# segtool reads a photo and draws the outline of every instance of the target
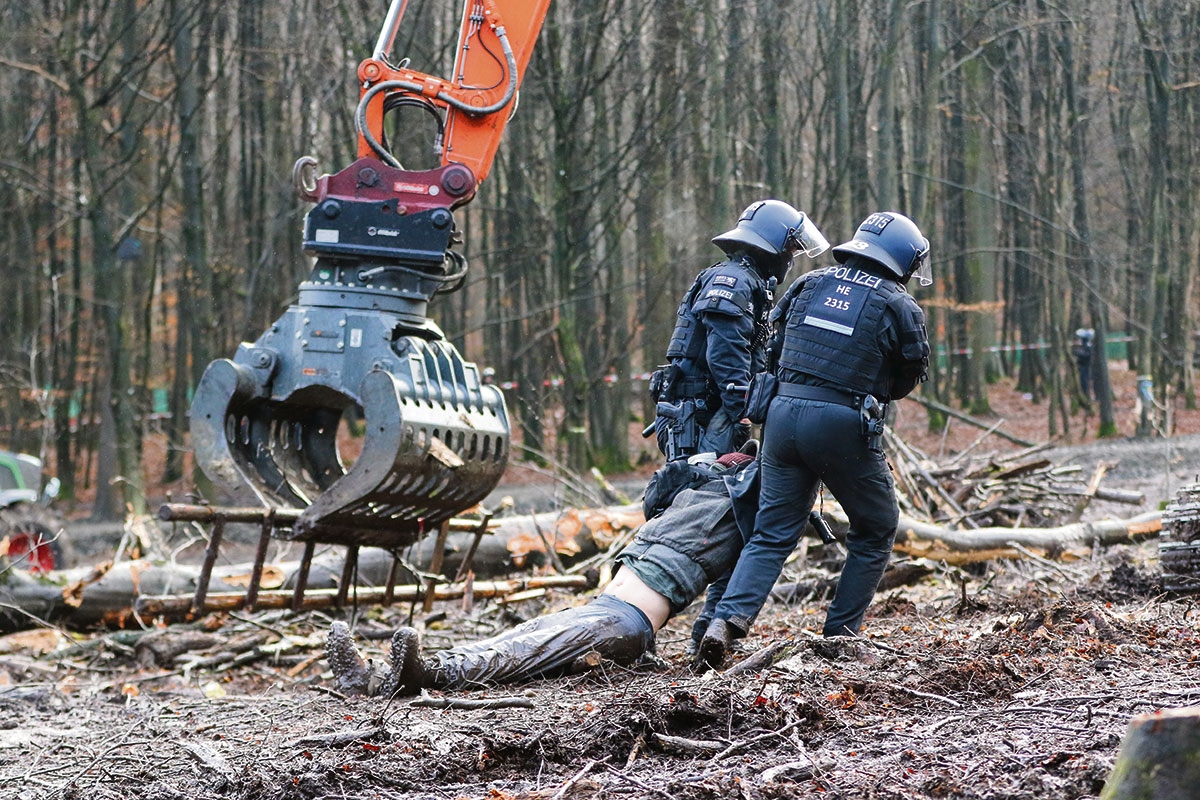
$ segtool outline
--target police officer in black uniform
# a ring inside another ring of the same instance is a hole
[[[740,556],[726,590],[699,645],[698,667],[719,665],[733,639],[745,635],[782,570],[783,564],[802,534],[822,480],[840,502],[851,523],[846,539],[848,556],[822,631],[825,636],[856,635],[890,556],[898,521],[898,508],[892,477],[879,442],[886,403],[906,396],[927,374],[929,349],[923,312],[904,287],[914,274],[924,286],[931,283],[927,261],[929,242],[911,220],[896,212],[878,212],[864,219],[851,240],[832,249],[840,265],[810,272],[791,286],[771,316],[782,327],[771,344],[778,351],[778,393],[771,402],[764,429],[759,512],[753,534]]]
[[[828,248],[828,243],[806,214],[781,201],[770,199],[755,202],[743,211],[735,228],[712,239],[726,253],[727,258],[701,272],[679,306],[677,322],[667,352],[669,364],[657,372],[651,382],[651,392],[658,404],[654,427],[661,450],[669,461],[709,452],[719,455],[736,451],[749,438],[749,425],[743,421],[746,387],[751,376],[764,368],[766,343],[769,335],[768,317],[776,284],[783,279],[798,252],[813,258]]]
[[[1094,330],[1081,328],[1075,331],[1075,341],[1072,347],[1072,354],[1077,364],[1081,391],[1084,398],[1090,402],[1092,398],[1092,382],[1091,369],[1094,334]]]

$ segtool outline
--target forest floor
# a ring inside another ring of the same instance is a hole
[[[0,783],[4,796],[25,800],[235,798],[254,800],[337,798],[683,798],[960,798],[964,800],[1074,800],[1099,796],[1131,716],[1200,703],[1200,615],[1195,596],[1169,596],[1162,591],[1154,539],[1135,544],[1067,550],[1057,559],[994,560],[962,569],[931,563],[928,578],[881,592],[869,611],[864,640],[837,647],[817,637],[828,598],[814,595],[789,603],[770,601],[727,667],[768,645],[784,647],[771,668],[739,674],[693,674],[683,652],[694,608],[672,621],[657,637],[661,663],[627,670],[607,665],[586,674],[482,692],[442,694],[423,699],[342,698],[333,691],[321,648],[330,623],[352,611],[213,615],[194,626],[197,635],[211,634],[202,648],[157,662],[138,644],[141,631],[72,633],[47,628],[0,638]],[[1122,436],[1098,442],[1081,412],[1049,456],[1058,463],[1116,462],[1103,485],[1145,492],[1142,508],[1094,503],[1084,518],[1123,517],[1160,507],[1200,471],[1200,415],[1180,410],[1171,438],[1132,439],[1133,389],[1116,382]],[[519,603],[437,604],[429,616],[408,607],[358,609],[355,628],[367,653],[383,659],[390,630],[413,619],[429,649],[488,635],[521,619],[588,600],[589,594],[554,593]],[[938,462],[972,446],[974,455],[1021,450],[1021,446],[955,420],[945,435],[929,432],[922,407],[906,402],[895,428],[908,443]],[[999,386],[987,422],[1028,441],[1045,441],[1046,410]],[[813,546],[786,567],[785,580],[837,573],[838,555]],[[514,702],[517,708],[438,708],[436,702],[463,699]],[[503,490],[554,485],[541,473],[518,474]],[[621,479],[635,488],[641,474]]]

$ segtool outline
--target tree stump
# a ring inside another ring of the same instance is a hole
[[[1197,797],[1197,788],[1200,784],[1200,706],[1166,710],[1132,717],[1112,772],[1101,795],[1102,800],[1190,800]]]

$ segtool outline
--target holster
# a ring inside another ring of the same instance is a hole
[[[664,446],[664,454],[669,462],[695,454],[699,441],[698,421],[696,417],[697,405],[695,400],[681,400],[676,402],[659,401],[656,408],[657,416],[666,420],[665,437],[660,435],[660,441]]]
[[[770,372],[761,372],[755,374],[751,380],[747,393],[745,416],[752,424],[761,424],[765,423],[770,404],[778,391],[778,378]]]
[[[867,440],[869,448],[873,450],[879,450],[881,437],[884,431],[884,419],[886,412],[886,405],[879,402],[873,395],[868,394],[861,397],[859,404],[861,433]]]

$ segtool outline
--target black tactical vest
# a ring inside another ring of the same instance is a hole
[[[685,380],[692,382],[708,379],[704,356],[706,349],[706,332],[698,317],[699,313],[711,309],[727,314],[749,314],[755,322],[755,333],[751,346],[752,373],[762,367],[764,357],[762,352],[769,334],[768,319],[772,297],[768,284],[747,261],[730,259],[716,264],[702,271],[682,300],[677,312],[677,320],[666,354],[667,358],[683,370]]]
[[[905,294],[895,281],[854,268],[840,266],[827,268],[806,278],[802,289],[788,310],[780,367],[813,375],[831,382],[854,394],[871,394],[885,403],[889,400],[891,387],[890,373],[885,367],[885,356],[878,348],[878,333],[885,310],[892,301]]]

